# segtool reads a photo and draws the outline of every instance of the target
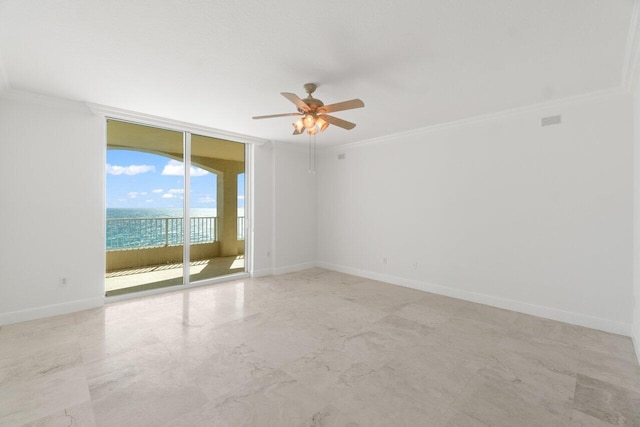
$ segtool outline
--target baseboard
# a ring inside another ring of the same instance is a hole
[[[305,263],[275,268],[272,270],[273,275],[279,275],[299,271],[306,269],[313,268],[317,266],[317,262],[307,262]]]
[[[252,271],[251,277],[257,278],[275,275],[279,275],[299,271],[315,267],[318,265],[314,262],[303,263],[294,265],[286,266],[275,268],[268,268],[256,270]]]
[[[447,296],[541,317],[609,332],[632,337],[637,357],[640,364],[640,324],[633,325],[622,323],[574,312],[570,312],[548,307],[457,289],[426,282],[420,281],[323,262],[309,262],[272,269],[264,269],[253,272],[253,277],[259,277],[289,273],[315,267],[321,267],[326,269],[380,281],[396,285]],[[53,316],[66,314],[77,311],[104,306],[105,297],[98,297],[5,313],[0,313],[0,325],[4,325]]]
[[[66,314],[77,311],[103,306],[106,300],[105,297],[99,297],[39,307],[18,311],[4,313],[0,313],[0,326],[31,320],[53,316]],[[316,262],[309,262],[272,269],[267,269],[257,270],[252,273],[251,277],[259,277],[284,274],[315,267]],[[126,298],[109,297],[109,301],[111,302]],[[139,293],[130,297],[140,297],[146,295]],[[157,293],[168,291],[160,289]],[[169,289],[170,292],[176,289]],[[150,294],[155,293],[151,290]],[[229,278],[224,279],[229,281]]]
[[[255,270],[251,273],[251,277],[257,278],[260,277],[264,277],[273,275],[273,269],[269,268],[264,269]]]
[[[67,314],[72,312],[84,310],[104,306],[105,297],[93,298],[73,301],[65,303],[51,305],[23,310],[4,313],[0,313],[0,325],[6,325],[31,320],[60,315]]]
[[[431,283],[389,275],[318,261],[317,266],[322,268],[401,286],[451,297],[536,316],[617,334],[627,336],[633,336],[633,325],[613,321],[579,313],[571,312],[544,306],[536,305],[514,300],[452,288]],[[636,338],[636,354],[638,354],[638,343]],[[636,330],[636,337],[640,338]]]

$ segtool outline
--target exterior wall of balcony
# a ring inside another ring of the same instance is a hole
[[[106,252],[106,271],[111,272],[124,269],[178,263],[183,261],[183,245],[172,246],[133,249],[113,250]],[[220,251],[220,242],[211,242],[213,243],[192,244],[190,248],[191,261],[196,261],[214,258],[221,256]],[[244,255],[244,241],[235,240],[237,255]]]
[[[166,264],[179,263],[183,262],[183,245],[177,246],[157,247],[149,248],[135,249],[115,250],[106,252],[106,271],[110,272],[124,269]],[[200,244],[192,245],[190,249],[191,260],[200,260],[219,256],[219,242]]]

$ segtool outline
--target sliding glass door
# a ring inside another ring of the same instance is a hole
[[[221,276],[245,271],[244,254],[244,179],[238,180],[239,175],[244,177],[245,167],[245,144],[192,134],[191,139],[191,165],[189,201],[191,214],[190,247],[190,283]],[[215,239],[208,238],[214,233]]]
[[[106,295],[110,296],[207,280],[217,277],[244,271],[244,196],[245,144],[203,136],[115,120],[107,120],[106,208]],[[188,270],[183,263],[186,256],[189,262]]]

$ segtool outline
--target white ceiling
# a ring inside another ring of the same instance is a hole
[[[330,145],[358,141],[442,123],[621,86],[634,0],[363,0],[310,2],[287,0],[269,1],[173,0],[0,0],[0,64],[10,88],[96,103],[208,126],[228,131],[281,141],[306,141],[306,136],[292,136],[291,117],[254,121],[250,116],[294,112],[296,108],[278,93],[285,91],[304,96],[303,83],[314,82],[320,85],[315,95],[327,104],[360,97],[367,106],[363,109],[340,112],[333,115],[358,124],[351,132],[332,126],[318,137],[318,143]]]

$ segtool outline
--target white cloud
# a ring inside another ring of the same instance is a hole
[[[205,197],[200,197],[196,200],[201,203],[215,203],[215,198],[208,196],[203,196]]]
[[[171,160],[163,167],[162,175],[169,176],[184,176],[184,163],[176,160]],[[190,171],[191,177],[203,176],[209,174],[209,172],[203,169],[197,167],[191,166]]]
[[[238,200],[243,200],[246,198],[242,195],[239,195],[238,198]]]
[[[170,189],[169,188],[168,193],[173,194],[182,194],[184,193],[184,189]]]
[[[134,199],[138,197],[139,196],[143,196],[149,194],[146,192],[129,192],[127,194],[129,198]]]
[[[168,193],[166,193],[162,195],[162,198],[169,199],[176,197],[173,195],[175,194]]]
[[[147,203],[151,203],[154,201],[151,199],[147,199],[146,201]]]
[[[162,175],[169,176],[182,176],[184,173],[184,163],[174,160],[170,160],[163,168]]]
[[[202,176],[209,174],[209,172],[203,169],[196,167],[191,166],[190,172],[191,177],[195,177]]]
[[[106,164],[106,170],[107,174],[116,175],[128,175],[130,176],[144,173],[152,171],[155,171],[155,167],[151,165],[137,165],[123,166]]]
[[[153,188],[152,193],[161,193],[165,190],[161,189],[154,189]]]

